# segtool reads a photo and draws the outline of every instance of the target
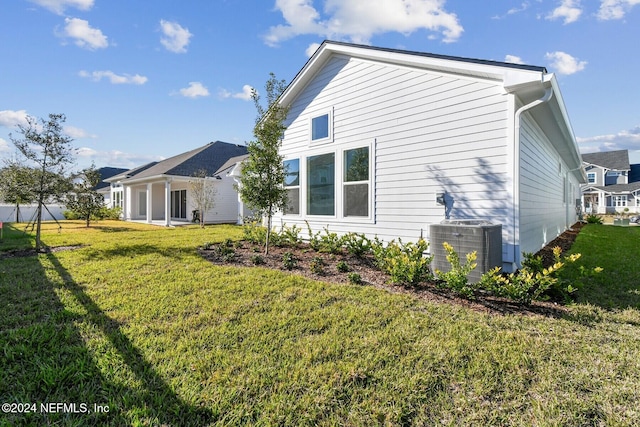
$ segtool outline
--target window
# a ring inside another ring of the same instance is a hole
[[[315,143],[328,142],[332,142],[332,113],[329,111],[324,114],[311,118],[310,122],[310,126],[311,142]]]
[[[591,172],[587,174],[588,179],[588,183],[592,184],[596,183],[596,173],[592,172]]]
[[[284,214],[300,214],[300,202],[299,163],[299,159],[293,159],[284,161],[285,175],[285,181],[284,186],[286,187],[288,200],[284,210]]]
[[[335,215],[335,153],[312,156],[307,159],[307,214],[312,215]]]
[[[176,190],[171,192],[171,218],[186,219],[187,217],[187,190]]]
[[[626,207],[627,205],[627,198],[626,194],[621,196],[612,196],[611,199],[612,207]]]
[[[369,216],[369,147],[365,147],[344,151],[344,195],[343,208],[345,217],[365,217]]]
[[[120,207],[121,209],[123,206],[123,191],[114,191],[113,194],[112,208]]]

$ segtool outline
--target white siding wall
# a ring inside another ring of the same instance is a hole
[[[232,178],[224,176],[221,180],[215,180],[214,183],[216,190],[216,194],[214,198],[215,202],[213,209],[206,214],[205,219],[205,223],[236,223],[238,219],[238,205],[237,192],[235,191],[233,186],[234,182]],[[193,205],[190,197],[189,202]]]
[[[523,114],[521,128],[520,183],[520,255],[524,252],[532,253],[536,252],[577,221],[575,200],[580,197],[579,193],[580,185],[567,166],[553,148],[549,140],[528,114]]]
[[[509,102],[500,85],[419,70],[346,58],[333,58],[299,96],[292,106],[281,152],[287,159],[300,158],[301,176],[301,215],[289,215],[278,217],[274,223],[303,224],[306,218],[316,232],[328,225],[330,230],[341,233],[362,232],[388,240],[392,239],[415,240],[421,236],[428,237],[429,225],[444,220],[444,207],[435,204],[436,193],[446,191],[453,199],[451,218],[481,218],[503,223],[513,217],[511,207],[510,161],[507,146],[509,138]],[[375,195],[372,218],[358,220],[342,217],[342,149],[369,146],[374,176],[371,191]],[[336,216],[304,216],[306,200],[306,157],[330,152],[336,153]],[[320,145],[310,144],[309,119],[329,110],[334,112],[333,142]],[[512,224],[503,224],[507,234]]]

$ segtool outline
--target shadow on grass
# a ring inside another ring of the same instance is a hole
[[[0,400],[4,403],[29,403],[37,405],[35,413],[21,413],[3,414],[8,425],[130,425],[138,423],[145,425],[205,425],[212,421],[213,415],[210,411],[187,403],[178,396],[122,331],[118,322],[106,315],[73,278],[53,253],[36,257],[24,257],[4,266],[0,278],[0,289],[5,297],[0,300]],[[77,326],[78,322],[84,323],[92,333],[105,338],[109,347],[98,361],[87,347]],[[120,369],[117,364],[126,364],[130,379],[109,378],[105,372],[114,372]],[[41,404],[63,403],[71,405],[58,409],[53,413],[43,413]],[[61,301],[56,288],[70,296],[70,301]],[[93,412],[95,404],[108,408],[108,412]],[[112,367],[109,363],[109,353],[118,354]],[[42,264],[45,259],[52,266]]]

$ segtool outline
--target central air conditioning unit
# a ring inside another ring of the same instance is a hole
[[[438,224],[430,224],[430,251],[433,257],[431,265],[433,271],[439,270],[445,272],[451,270],[451,264],[447,261],[443,243],[447,242],[451,245],[459,256],[462,263],[466,261],[466,254],[477,251],[477,266],[468,276],[469,283],[477,283],[484,273],[495,267],[502,267],[502,224],[494,224],[488,221],[480,220],[446,220]]]

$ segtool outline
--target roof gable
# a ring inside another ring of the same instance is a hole
[[[620,170],[618,171],[630,170],[629,158],[627,150],[618,150],[614,151],[591,153],[582,154],[583,162],[611,170]]]

